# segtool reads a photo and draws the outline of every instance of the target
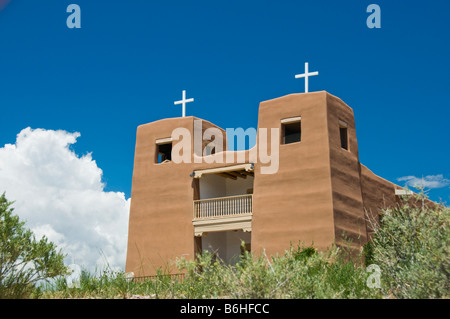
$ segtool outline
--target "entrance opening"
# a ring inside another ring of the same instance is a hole
[[[230,265],[236,264],[245,250],[250,251],[251,247],[251,232],[244,232],[241,230],[233,230],[235,231],[212,232],[202,236],[201,238],[202,242],[201,245],[202,249],[210,252],[218,259]]]
[[[240,195],[253,194],[254,176],[245,176],[245,178],[236,177],[234,178],[225,178],[221,176],[214,174],[208,174],[199,179],[200,199],[206,199]]]

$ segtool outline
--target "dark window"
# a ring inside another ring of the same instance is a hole
[[[156,162],[158,163],[162,163],[166,161],[171,161],[172,145],[172,143],[167,143],[165,144],[161,144],[157,145],[157,155]]]
[[[342,125],[340,125],[340,137],[341,147],[344,149],[348,150],[348,138],[347,127]]]
[[[296,121],[298,122],[287,123],[283,123],[282,126],[282,143],[284,144],[288,144],[298,142],[302,141],[301,140],[301,121]]]

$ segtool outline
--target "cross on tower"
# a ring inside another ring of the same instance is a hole
[[[186,92],[184,89],[182,92],[182,100],[173,102],[175,103],[173,104],[176,105],[182,104],[182,117],[185,117],[185,111],[186,103],[193,102],[194,100],[193,98],[187,99],[186,98]]]
[[[295,75],[295,78],[305,78],[305,93],[308,93],[308,77],[310,76],[314,76],[320,74],[316,71],[317,72],[310,72],[309,74],[308,64],[306,61],[305,66],[305,72],[306,73],[302,74]]]

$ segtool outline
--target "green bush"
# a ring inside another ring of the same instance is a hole
[[[0,298],[27,298],[37,291],[35,284],[40,281],[43,281],[67,273],[67,269],[63,262],[64,256],[61,251],[57,251],[56,246],[44,236],[41,240],[37,241],[32,231],[24,227],[25,223],[20,221],[18,216],[14,215],[11,207],[12,203],[7,200],[4,193],[0,198]]]
[[[441,298],[450,296],[450,209],[439,205],[427,206],[422,204],[422,198],[418,198],[416,203],[407,203],[393,209],[383,210],[381,217],[381,225],[376,230],[372,243],[369,248],[370,252],[371,263],[377,264],[381,269],[382,287],[385,295],[397,298]]]

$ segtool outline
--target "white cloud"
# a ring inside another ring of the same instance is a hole
[[[0,149],[0,194],[5,190],[7,199],[15,202],[13,211],[26,221],[26,226],[34,231],[37,237],[45,235],[68,255],[68,263],[75,263],[92,270],[104,268],[106,260],[110,266],[123,268],[125,262],[130,198],[127,201],[123,192],[106,192],[102,177],[102,172],[90,154],[79,157],[69,146],[75,143],[80,134],[61,131],[26,128],[20,132],[14,145],[8,144]]]
[[[425,188],[431,189],[442,188],[447,186],[450,185],[450,180],[444,178],[442,174],[438,174],[440,175],[429,175],[424,177],[408,176],[401,177],[396,180],[400,181],[404,181],[406,186],[418,188],[424,187]]]

